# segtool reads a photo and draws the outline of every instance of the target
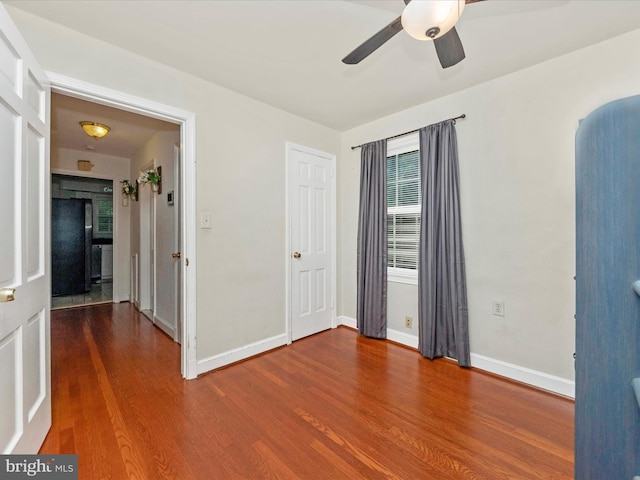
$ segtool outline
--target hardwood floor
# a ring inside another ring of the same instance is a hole
[[[52,361],[53,425],[40,453],[78,453],[80,480],[120,479],[410,479],[573,479],[573,402],[474,370],[460,368],[446,360],[428,361],[412,350],[387,342],[368,339],[345,327],[327,331],[266,354],[189,381],[181,380],[178,346],[128,304],[108,304],[52,312]]]

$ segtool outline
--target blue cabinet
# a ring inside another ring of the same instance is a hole
[[[575,478],[579,480],[630,480],[640,473],[640,412],[631,381],[640,375],[640,297],[635,293],[632,285],[640,276],[640,95],[615,101],[599,108],[582,121],[576,137],[576,397],[575,424]]]

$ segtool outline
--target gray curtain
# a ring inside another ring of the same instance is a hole
[[[460,366],[470,366],[467,298],[465,268],[460,215],[458,158],[455,121],[450,120],[425,127],[420,130],[421,179],[422,193],[421,227],[419,253],[419,352],[429,359],[445,356],[457,359]]]
[[[359,334],[375,338],[386,338],[387,320],[386,316],[387,304],[387,201],[386,172],[386,139],[366,144],[361,147],[361,171],[357,258],[357,319]]]

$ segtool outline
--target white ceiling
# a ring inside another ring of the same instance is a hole
[[[152,118],[63,95],[53,93],[51,101],[51,143],[53,148],[59,148],[75,150],[83,150],[126,158],[130,158],[156,134],[161,131],[177,131],[179,126]],[[87,135],[78,123],[82,121],[90,121],[105,124],[111,128],[108,135],[100,139],[96,139]]]
[[[640,27],[640,1],[615,1],[489,0],[467,6],[457,27],[468,57],[458,65],[445,70],[440,67],[432,44],[414,40],[403,31],[358,65],[345,65],[340,60],[362,42],[401,14],[404,4],[402,0],[185,0],[181,1],[53,0],[3,0],[7,4],[192,74],[227,88],[338,130],[343,131],[376,119],[624,33]]]

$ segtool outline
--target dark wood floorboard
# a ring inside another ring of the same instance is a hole
[[[429,361],[410,349],[388,342],[368,339],[345,327],[331,330],[187,382],[180,377],[180,347],[127,303],[100,305],[51,312],[53,424],[40,453],[77,453],[80,480],[167,479],[196,480],[237,479],[437,479],[573,479],[573,440],[574,406],[573,401],[442,360]]]

